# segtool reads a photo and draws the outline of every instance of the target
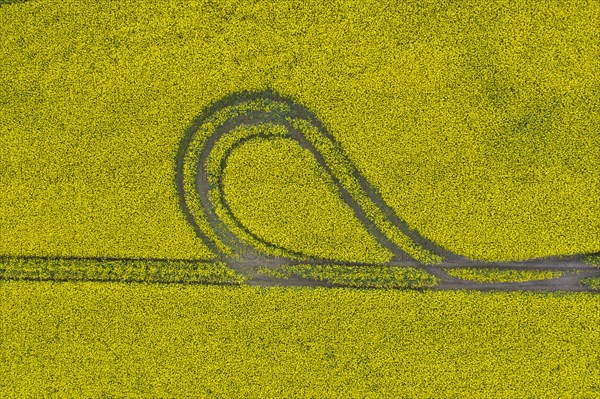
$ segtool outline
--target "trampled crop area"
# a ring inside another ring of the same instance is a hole
[[[0,397],[453,397],[600,397],[599,294],[600,282],[600,3],[589,2],[369,1],[116,1],[0,0]]]

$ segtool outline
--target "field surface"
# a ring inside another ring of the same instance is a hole
[[[182,134],[202,108],[235,91],[272,89],[295,99],[317,115],[348,156],[391,208],[413,228],[442,247],[475,259],[512,260],[600,251],[600,147],[597,142],[600,119],[598,23],[600,7],[597,2],[550,3],[540,7],[524,2],[350,2],[151,2],[135,0],[114,2],[42,0],[1,5],[0,30],[3,40],[0,67],[0,183],[0,254],[18,255],[143,257],[207,259],[213,257],[181,216],[173,183],[173,163]]]
[[[364,291],[344,289],[311,289],[202,287],[103,283],[38,283],[6,282],[0,284],[0,332],[5,338],[0,346],[0,396],[5,397],[192,397],[389,398],[599,398],[600,392],[600,296],[585,294],[556,295],[464,292]]]
[[[0,397],[382,398],[600,398],[600,50],[600,3],[581,0],[571,2],[481,1],[290,1],[0,0]]]

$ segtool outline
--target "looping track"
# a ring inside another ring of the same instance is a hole
[[[435,289],[521,290],[562,291],[583,291],[588,290],[579,284],[580,278],[600,275],[600,269],[582,263],[583,255],[564,257],[552,257],[521,262],[480,262],[458,255],[438,246],[411,228],[394,212],[345,155],[338,143],[314,114],[291,99],[269,91],[235,93],[213,104],[194,120],[181,141],[176,161],[176,184],[183,213],[199,238],[227,265],[249,277],[249,285],[282,285],[282,280],[258,274],[258,267],[275,267],[282,264],[307,263],[338,263],[334,260],[309,257],[282,247],[259,237],[243,225],[231,210],[223,193],[222,176],[229,154],[237,147],[256,137],[268,139],[284,137],[294,140],[303,148],[309,150],[319,164],[331,177],[342,198],[350,207],[356,217],[371,235],[394,255],[388,265],[418,267],[437,276],[441,282]],[[558,279],[513,283],[484,284],[451,277],[441,267],[467,267],[494,267],[536,270],[560,270],[566,273]],[[328,285],[301,279],[291,279],[285,285]]]

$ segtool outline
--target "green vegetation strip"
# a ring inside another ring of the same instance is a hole
[[[584,258],[584,262],[594,266],[596,266],[600,267],[600,255],[596,255],[592,256],[588,256]]]
[[[410,267],[364,266],[324,265],[283,265],[275,269],[263,268],[259,270],[263,273],[268,274],[278,278],[282,278],[286,279],[293,275],[304,278],[328,282],[337,285],[362,288],[411,288],[415,289],[433,287],[440,281],[436,277],[422,270]]]
[[[181,261],[129,260],[61,259],[51,259],[9,258],[0,260],[0,280],[43,280],[66,281],[73,280],[88,281],[142,282],[179,283],[201,283],[240,284],[246,280],[243,276],[228,268],[221,262],[211,263],[207,262]]]
[[[592,277],[590,278],[585,278],[581,280],[582,284],[595,290],[600,290],[600,277]]]
[[[522,282],[538,280],[543,280],[557,278],[562,276],[564,272],[558,271],[536,270],[497,269],[499,268],[444,268],[445,272],[451,276],[467,280],[472,280],[485,283]]]
[[[0,397],[80,397],[87,398],[118,397],[171,398],[181,397],[216,398],[501,398],[600,398],[600,328],[600,295],[590,294],[547,295],[543,294],[329,289],[298,289],[210,286],[28,282],[0,282]]]

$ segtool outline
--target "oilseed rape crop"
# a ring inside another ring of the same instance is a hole
[[[166,0],[0,0],[0,398],[24,397],[259,398],[600,398],[600,268],[600,237],[600,1],[355,0]],[[509,270],[509,261],[531,261]],[[543,295],[522,289],[552,289]]]
[[[67,259],[15,258],[0,258],[0,280],[42,280],[65,281],[73,280],[84,281],[100,281],[162,283],[201,283],[240,284],[245,281],[245,277],[233,271],[221,262],[210,263],[189,261],[123,260]]]
[[[596,290],[600,291],[600,278],[596,277],[597,278],[585,278],[581,280],[581,283],[584,285]]]
[[[534,2],[367,2],[349,1],[288,3],[284,2],[148,2],[139,0],[105,3],[41,0],[4,4],[0,9],[0,146],[2,153],[0,160],[0,254],[15,255],[215,259],[214,252],[198,239],[183,216],[174,184],[174,162],[183,133],[202,109],[234,91],[271,89],[295,99],[316,114],[350,160],[402,220],[438,245],[474,259],[511,260],[600,251],[600,209],[598,120],[598,19],[600,7],[597,2],[578,1],[540,6]]]
[[[337,286],[345,286],[359,288],[402,288],[421,289],[435,286],[439,282],[436,277],[422,270],[409,267],[361,266],[333,265],[321,264],[315,265],[299,265],[282,265],[275,269],[263,268],[261,272],[280,278],[286,279],[293,275],[308,279],[328,282]]]
[[[302,289],[99,283],[0,282],[0,397],[111,397],[360,398],[554,398],[595,398],[599,396],[600,296],[587,294],[549,295],[529,293],[504,293],[330,289]]]
[[[329,176],[324,173],[308,151],[301,148],[292,140],[282,138],[278,139],[258,138],[236,148],[227,159],[223,182],[224,196],[232,211],[243,225],[260,236],[278,245],[308,256],[353,262],[387,262],[391,255],[373,239],[354,216],[351,209],[341,201]]]
[[[499,269],[495,268],[487,268],[483,269],[475,268],[444,268],[445,272],[454,277],[486,283],[522,282],[529,281],[550,279],[557,278],[563,275],[561,271],[538,270]]]

